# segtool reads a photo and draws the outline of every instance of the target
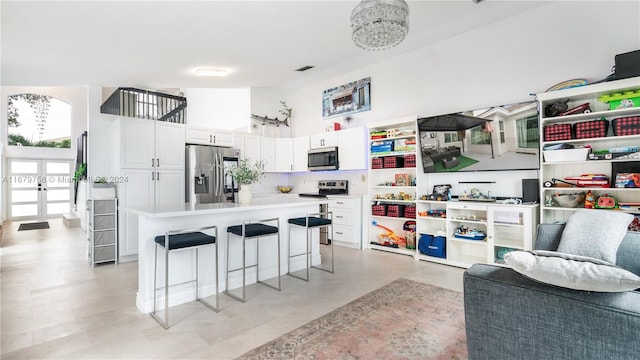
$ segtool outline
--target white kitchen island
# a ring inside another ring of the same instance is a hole
[[[287,264],[288,253],[287,240],[289,229],[287,219],[318,212],[320,204],[327,203],[327,199],[284,197],[255,198],[250,204],[227,203],[205,204],[169,204],[153,207],[121,207],[120,210],[137,216],[139,250],[138,257],[138,289],[136,303],[139,310],[144,313],[150,313],[153,309],[153,283],[155,236],[164,235],[166,230],[190,229],[214,225],[218,225],[218,264],[220,291],[225,289],[225,256],[227,249],[227,238],[226,227],[233,225],[238,225],[245,221],[279,218],[280,224],[280,250],[281,274],[304,269],[306,265],[304,256],[294,258],[290,270]],[[174,285],[170,287],[169,298],[169,305],[172,306],[195,300],[195,282],[187,283],[195,277],[195,251],[185,251],[171,253],[169,283]],[[205,297],[215,294],[214,268],[215,258],[214,247],[200,249],[199,269],[200,295]],[[261,280],[275,277],[277,273],[276,251],[277,247],[277,237],[260,238],[260,272]],[[241,239],[232,236],[229,259],[231,269],[241,267],[242,257]],[[303,228],[292,227],[292,250],[294,254],[304,252],[305,233]],[[313,233],[312,250],[312,264],[317,265],[321,263],[317,229]],[[229,277],[230,289],[240,287],[242,283],[241,272],[232,272]],[[247,241],[247,265],[253,264],[255,257],[255,241]],[[158,284],[163,284],[164,257],[158,255]],[[247,269],[247,284],[255,283],[255,267]],[[159,290],[157,307],[164,306],[163,292]]]

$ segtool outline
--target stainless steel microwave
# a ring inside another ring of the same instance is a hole
[[[339,164],[338,147],[324,147],[322,148],[310,149],[308,152],[308,168],[310,171],[333,170],[339,170]]]

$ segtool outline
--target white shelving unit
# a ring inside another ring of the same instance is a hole
[[[574,124],[580,122],[605,118],[610,122],[615,118],[634,116],[640,116],[640,107],[609,110],[609,105],[598,100],[600,96],[640,89],[640,77],[621,80],[545,93],[537,94],[540,117],[540,139],[544,139],[544,127],[553,124]],[[615,182],[615,175],[612,170],[612,166],[617,163],[633,161],[640,163],[640,158],[630,159],[596,160],[590,160],[563,162],[548,162],[542,156],[540,174],[541,222],[547,223],[559,221],[565,221],[579,208],[566,208],[557,206],[551,199],[552,195],[559,193],[591,192],[596,196],[608,194],[623,202],[640,202],[640,188],[562,187],[545,188],[543,183],[554,178],[563,180],[567,177],[585,174],[604,174],[610,177],[611,182]],[[614,136],[611,125],[606,137],[541,142],[542,149],[548,145],[563,143],[579,146],[590,145],[594,151],[603,150],[617,147],[640,146],[640,135]],[[568,99],[569,109],[588,102],[592,112],[565,116],[547,117],[544,113],[545,106]],[[634,213],[640,213],[640,209],[636,208],[618,209]]]
[[[416,150],[418,146],[417,137],[417,115],[369,125],[369,134],[377,132],[385,133],[384,137],[373,139],[369,135],[369,202],[371,206],[368,206],[370,218],[368,236],[366,241],[365,248],[380,250],[404,255],[415,256],[417,250],[405,248],[401,246],[397,248],[389,246],[381,245],[381,234],[386,234],[387,230],[374,226],[373,222],[390,229],[399,236],[404,236],[403,224],[407,221],[412,221],[417,219],[401,216],[375,215],[372,210],[372,205],[381,205],[388,209],[393,206],[403,208],[416,206],[417,187],[416,182],[416,166],[419,162],[419,155]],[[411,150],[397,150],[393,148],[385,152],[372,152],[372,146],[383,141],[395,144],[409,141],[415,144]],[[395,184],[397,174],[407,174],[408,183],[399,186]],[[394,157],[403,162],[399,167],[389,167],[388,158]],[[373,162],[382,162],[381,168],[374,168]],[[411,163],[407,160],[412,157],[415,161]]]
[[[98,263],[111,262],[117,263],[118,249],[118,226],[117,199],[87,199],[88,223],[88,259],[92,266]]]

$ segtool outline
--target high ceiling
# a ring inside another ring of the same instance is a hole
[[[476,4],[471,0],[447,1],[407,1],[410,9],[410,32],[404,42],[393,49],[376,52],[361,50],[351,42],[350,13],[359,1],[24,1],[1,0],[0,4],[1,18],[1,83],[5,86],[71,86],[76,85],[129,86],[152,89],[202,87],[214,88],[231,87],[299,87],[439,41],[545,4],[540,1],[486,1]],[[230,67],[233,71],[225,78],[203,78],[192,75],[193,69],[200,66]],[[303,73],[293,71],[305,65],[315,65],[313,69]]]

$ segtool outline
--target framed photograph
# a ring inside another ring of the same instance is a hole
[[[363,79],[339,86],[329,89],[323,91],[322,104],[323,118],[329,118],[340,115],[344,115],[359,112],[371,110],[370,99],[370,86],[371,78],[368,77]]]

